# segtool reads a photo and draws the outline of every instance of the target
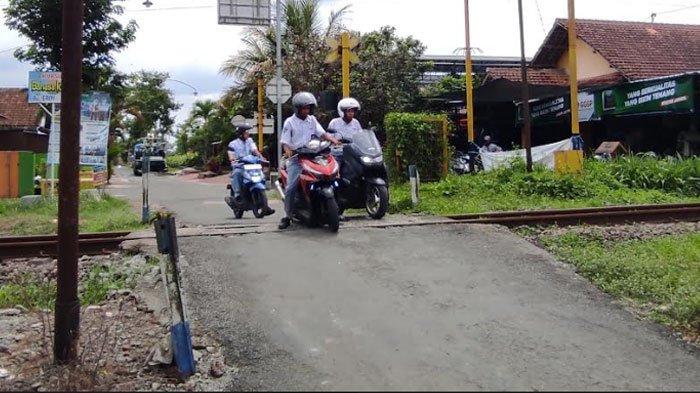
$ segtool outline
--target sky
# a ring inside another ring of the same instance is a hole
[[[194,86],[199,94],[195,96],[192,88],[175,81],[165,82],[182,108],[175,114],[178,123],[185,119],[194,101],[198,99],[215,98],[233,82],[217,73],[222,62],[242,48],[240,39],[245,27],[217,24],[216,0],[151,0],[154,6],[147,8],[142,5],[143,0],[122,0],[125,14],[118,17],[124,22],[134,19],[139,26],[135,40],[123,51],[115,54],[118,70],[131,73],[142,69],[168,72],[172,78]],[[451,55],[456,49],[465,47],[463,0],[433,0],[429,2],[416,0],[321,0],[321,8],[324,19],[333,11],[349,4],[351,9],[344,23],[352,30],[368,32],[389,24],[397,28],[398,35],[415,37],[427,45],[426,54]],[[517,0],[470,0],[471,46],[478,48],[473,55],[520,56]],[[657,13],[656,22],[696,24],[700,22],[700,0],[576,0],[576,18],[635,21],[651,21],[651,13]],[[567,0],[523,0],[526,56],[533,56],[556,18],[565,18],[567,14]],[[14,48],[27,44],[27,40],[8,28],[2,23],[0,27],[0,87],[24,87],[27,83],[27,72],[32,69],[31,65],[18,62],[13,56]],[[0,19],[5,20],[4,8],[10,0],[0,0]]]

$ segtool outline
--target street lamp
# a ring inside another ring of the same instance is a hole
[[[196,95],[197,97],[198,93],[197,89],[193,86],[187,83],[176,79],[170,78],[169,78],[165,80],[168,80],[176,82],[177,82],[193,89],[193,93],[195,97]]]

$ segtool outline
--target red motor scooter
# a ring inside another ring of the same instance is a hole
[[[331,232],[337,232],[339,228],[339,211],[335,196],[335,191],[338,186],[339,166],[330,151],[330,142],[313,139],[306,146],[296,150],[295,154],[302,168],[295,200],[293,204],[293,219],[299,220],[312,227],[327,224]],[[281,168],[279,180],[275,184],[279,193],[284,200],[288,177],[286,168]]]

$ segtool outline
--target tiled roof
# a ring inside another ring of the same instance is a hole
[[[576,34],[609,62],[611,66],[619,71],[629,80],[636,80],[670,75],[700,70],[700,25],[690,25],[576,19]],[[567,48],[567,20],[559,18],[530,64],[536,67],[553,67]]]
[[[40,107],[35,104],[29,104],[27,98],[27,89],[17,88],[0,88],[0,128],[33,128],[37,126],[40,116]]]
[[[551,86],[563,86],[568,84],[568,77],[564,71],[560,69],[551,68],[537,69],[533,69],[529,68],[527,78],[529,83],[534,85]],[[513,67],[511,68],[488,68],[487,73],[486,80],[505,79],[516,82],[521,82],[521,69],[518,67]]]
[[[569,82],[568,76],[562,69],[550,68],[538,69],[528,68],[528,82],[533,85],[546,86],[568,86]],[[583,89],[588,88],[614,85],[626,81],[620,72],[586,79],[579,80],[579,88]],[[489,81],[499,79],[504,79],[516,82],[521,82],[521,72],[520,68],[491,68],[487,69],[487,75],[485,81]]]

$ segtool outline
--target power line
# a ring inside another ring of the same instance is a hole
[[[695,4],[697,5],[692,5],[676,9],[667,11],[659,12],[656,13],[657,15],[664,14],[672,13],[681,11],[700,7],[700,4]]]
[[[165,11],[187,10],[198,9],[204,9],[215,8],[215,5],[208,5],[206,6],[190,6],[168,7],[154,8],[140,9],[130,10],[125,8],[124,13],[144,12]]]
[[[538,0],[535,0],[535,3],[537,10],[539,18],[543,33],[546,37],[547,33],[544,24],[544,22],[540,7],[539,2]]]

